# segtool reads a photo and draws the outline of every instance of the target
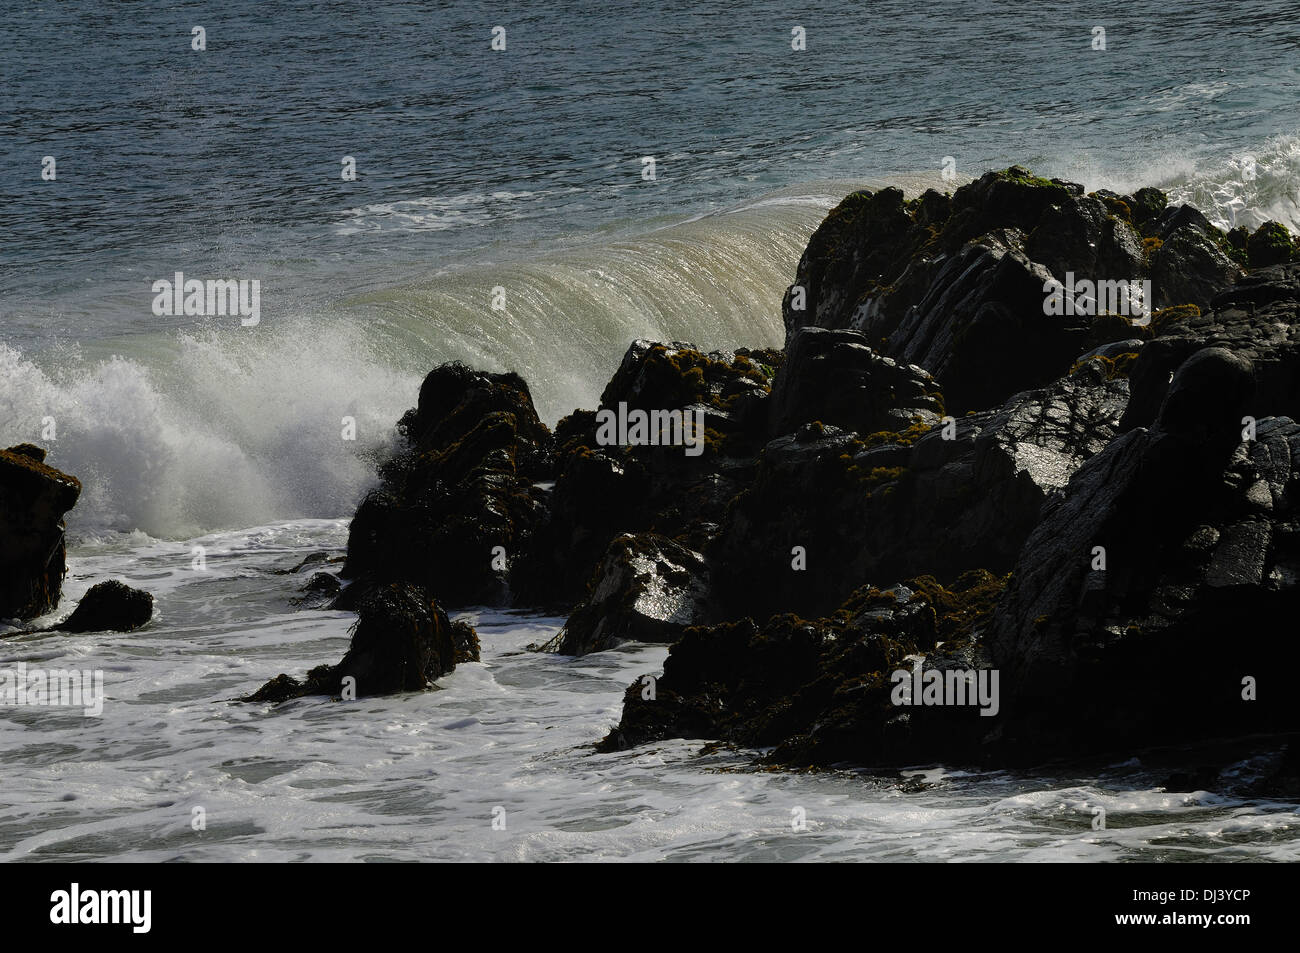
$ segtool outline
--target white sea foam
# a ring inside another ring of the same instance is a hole
[[[282,293],[265,295],[263,321],[255,330],[209,321],[202,332],[134,333],[93,341],[94,355],[71,346],[33,357],[0,343],[0,446],[30,440],[50,449],[50,463],[80,477],[86,491],[68,521],[74,536],[139,529],[153,536],[174,538],[288,518],[347,516],[373,477],[374,462],[391,448],[395,422],[415,400],[423,373],[441,361],[460,359],[487,370],[517,370],[528,380],[540,413],[551,425],[578,406],[592,407],[632,338],[685,339],[707,347],[780,345],[783,335],[779,301],[808,236],[834,198],[827,192],[820,207],[803,194],[796,202],[744,209],[623,239],[559,248],[537,259],[474,264],[299,309]],[[507,288],[506,311],[490,310],[491,288]],[[344,415],[357,418],[357,441],[340,438]],[[42,440],[42,420],[54,417],[58,440]]]
[[[86,492],[68,521],[75,537],[137,529],[169,539],[285,518],[347,516],[373,477],[373,463],[391,448],[395,421],[414,402],[422,374],[441,361],[459,359],[488,370],[517,370],[529,383],[540,414],[550,425],[577,407],[592,407],[632,338],[690,341],[704,347],[777,346],[784,339],[779,303],[809,236],[830,207],[852,189],[896,183],[910,193],[953,186],[932,170],[876,180],[807,182],[692,220],[607,226],[583,241],[568,237],[545,252],[414,273],[398,269],[382,284],[338,274],[334,293],[313,286],[309,304],[298,304],[291,287],[267,295],[266,316],[257,330],[209,323],[203,331],[122,333],[36,356],[0,343],[0,445],[28,440],[48,446],[52,463],[81,477]],[[1128,191],[1147,183],[1167,188],[1173,201],[1193,201],[1223,227],[1277,218],[1300,230],[1300,138],[1281,136],[1256,150],[1253,178],[1245,175],[1245,153],[1201,166],[1178,155],[1133,174],[1076,169],[1087,186]],[[484,195],[427,203],[434,213],[477,206]],[[340,440],[342,416],[358,420],[355,444]],[[59,440],[41,440],[42,419],[55,417]],[[506,310],[491,310],[492,288],[506,289]],[[395,207],[359,212],[386,218]]]
[[[318,564],[285,576],[307,550],[341,553],[347,527],[343,521],[297,521],[178,542],[125,539],[96,544],[72,556],[65,609],[94,581],[115,576],[155,592],[157,613],[150,627],[136,634],[30,635],[0,641],[0,666],[15,660],[104,669],[106,702],[98,719],[52,709],[0,709],[0,762],[8,780],[0,808],[0,859],[198,860],[746,860],[1300,860],[1300,816],[1293,805],[1160,790],[1137,762],[1099,778],[927,769],[924,789],[908,793],[893,782],[844,772],[790,774],[751,770],[752,752],[701,753],[701,741],[668,741],[614,754],[595,754],[590,748],[619,718],[623,691],[637,676],[662,671],[665,646],[630,646],[577,659],[522,651],[556,633],[563,620],[476,611],[462,614],[479,627],[484,661],[460,666],[432,691],[345,703],[310,697],[275,707],[230,702],[283,671],[297,675],[342,656],[354,615],[292,608],[289,601]],[[198,543],[210,552],[206,573],[190,569],[189,550]],[[1107,829],[1092,830],[1093,805],[1107,810]],[[807,830],[792,829],[794,808],[803,808]],[[192,829],[195,807],[203,808],[207,829]],[[496,807],[504,808],[505,830],[491,827]]]

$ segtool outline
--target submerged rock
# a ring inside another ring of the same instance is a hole
[[[322,608],[332,603],[342,588],[342,584],[336,576],[326,572],[315,572],[299,590],[303,594],[290,600],[292,605],[308,608]]]
[[[30,444],[23,444],[0,451],[0,618],[29,619],[57,608],[65,570],[64,514],[76,504],[82,486],[76,478],[45,464],[45,450]]]
[[[279,675],[244,700],[258,702],[277,702],[309,695],[323,695],[361,697],[427,689],[438,678],[453,671],[457,663],[479,660],[479,641],[473,628],[464,622],[452,623],[443,610],[419,587],[409,584],[390,584],[369,591],[360,604],[358,621],[353,629],[351,646],[339,664],[317,666],[301,682],[287,675]]]
[[[118,580],[110,580],[93,585],[83,597],[73,612],[65,621],[54,627],[56,631],[75,633],[95,631],[116,631],[129,632],[140,628],[149,622],[152,616],[153,597],[150,593],[130,587]]]

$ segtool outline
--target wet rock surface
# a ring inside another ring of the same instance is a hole
[[[130,632],[145,626],[152,617],[153,597],[150,593],[131,587],[117,580],[110,580],[95,584],[85,594],[73,612],[66,620],[54,628],[58,631],[73,633],[100,631],[113,631]]]
[[[595,572],[587,598],[574,610],[552,648],[561,654],[580,655],[611,648],[628,641],[673,642],[688,627],[708,622],[711,614],[708,569],[701,554],[656,534],[625,534],[615,539]]]
[[[571,613],[550,648],[579,655],[634,641],[672,643],[663,673],[629,686],[620,722],[599,745],[606,751],[682,736],[771,749],[769,760],[786,766],[852,763],[882,770],[935,761],[1001,764],[1212,740],[1223,749],[1300,729],[1300,714],[1275,670],[1290,657],[1290,621],[1297,614],[1300,376],[1292,330],[1300,316],[1300,260],[1286,229],[1222,232],[1191,206],[1171,206],[1161,191],[1097,192],[1015,168],[989,173],[949,195],[931,191],[910,200],[896,189],[854,193],[833,209],[811,238],[783,302],[785,349],[707,352],[683,342],[634,341],[594,410],[577,409],[550,433],[537,419],[522,380],[451,365],[433,371],[402,425],[408,444],[354,520],[345,574],[356,579],[337,604],[363,606],[353,650],[340,666],[310,673],[310,688],[334,693],[342,670],[394,691],[423,686],[447,670],[449,625],[416,586],[453,605],[489,601]],[[699,422],[701,441],[636,439],[624,417],[660,414],[650,433],[669,433],[672,416]],[[1278,746],[1274,790],[1295,780]],[[1066,286],[1075,305],[1056,312],[1047,298]],[[292,680],[262,690],[276,696],[305,690]],[[508,564],[489,564],[490,546],[508,553]],[[424,634],[380,639],[380,618],[388,631]]]
[[[355,608],[371,588],[399,581],[421,586],[449,606],[501,603],[506,599],[505,572],[497,567],[522,547],[542,516],[542,495],[535,484],[551,476],[551,434],[538,418],[527,386],[516,374],[487,374],[453,362],[434,369],[422,383],[418,405],[398,423],[405,440],[399,454],[382,469],[380,487],[365,498],[352,521],[343,576],[354,580],[339,607]]]
[[[0,451],[0,618],[24,620],[49,612],[58,605],[65,573],[64,514],[74,506],[81,493],[81,483],[74,477],[45,464],[46,451],[31,444],[23,444]]]
[[[473,628],[464,622],[453,623],[422,588],[409,584],[388,584],[369,591],[360,604],[349,650],[338,664],[317,666],[301,681],[286,674],[277,676],[244,700],[255,702],[279,702],[312,694],[351,698],[424,690],[461,663],[479,660],[479,641]]]

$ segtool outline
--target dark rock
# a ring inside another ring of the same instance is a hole
[[[951,579],[972,568],[1007,572],[1038,520],[1039,510],[1047,496],[1065,486],[1074,470],[1113,439],[1127,398],[1127,382],[1121,377],[1108,377],[1099,362],[1044,389],[1017,395],[997,410],[952,420],[948,427],[917,424],[902,432],[863,437],[822,426],[770,442],[751,481],[729,506],[718,540],[707,550],[714,564],[713,582],[724,618],[748,614],[758,618],[787,610],[815,616],[833,610],[863,579],[902,578],[928,573]],[[806,569],[795,568],[801,546]]]
[[[1077,752],[1147,743],[1171,743],[1297,727],[1300,717],[1268,672],[1290,649],[1284,633],[1299,606],[1300,550],[1294,527],[1300,427],[1287,418],[1262,418],[1256,441],[1242,442],[1239,420],[1254,392],[1250,362],[1241,354],[1213,347],[1199,352],[1177,371],[1153,428],[1128,432],[1080,467],[1062,494],[1044,509],[1043,520],[1024,545],[1005,599],[989,627],[988,648],[1009,687],[1007,741],[1011,748],[1039,755],[1049,750]],[[1251,651],[1241,657],[1223,653],[1224,633],[1239,631],[1249,618]],[[1259,679],[1258,701],[1244,700],[1243,678]],[[1104,548],[1106,567],[1098,570],[1095,546]]]
[[[1025,238],[1021,232],[1000,232],[982,237],[943,259],[929,282],[928,291],[906,314],[881,348],[887,355],[924,368],[940,381],[949,412],[958,413],[995,406],[1017,391],[1043,386],[1064,373],[1078,354],[1094,342],[1093,324],[1086,316],[1045,314],[1045,286],[1056,277],[1044,266],[1031,261],[1019,248]],[[864,329],[869,339],[885,329],[868,322]]]
[[[1150,255],[1150,270],[1156,309],[1192,303],[1202,310],[1207,309],[1215,296],[1229,287],[1242,273],[1242,269],[1222,248],[1223,236],[1200,212],[1190,206],[1184,205],[1165,210],[1155,224],[1157,246]]]
[[[45,451],[30,444],[22,444],[7,450],[0,450],[0,618],[28,619],[50,611],[58,605],[65,570],[64,515],[77,502],[82,486],[76,478],[44,464]]]
[[[797,268],[795,282],[787,292],[782,306],[787,337],[800,327],[842,328],[848,326],[848,317],[863,295],[885,285],[903,271],[911,257],[935,236],[935,219],[943,215],[947,201],[933,196],[909,209],[901,189],[887,188],[878,192],[862,191],[849,195],[832,211],[813,234]]]
[[[419,587],[409,584],[391,584],[371,590],[361,602],[358,621],[353,628],[351,646],[337,666],[322,665],[310,671],[302,682],[282,673],[245,700],[257,702],[276,702],[309,695],[341,695],[349,686],[359,697],[425,690],[438,678],[453,671],[458,662],[478,660],[478,638],[467,623],[451,623],[443,610]]]
[[[1158,219],[1167,207],[1168,203],[1167,196],[1160,190],[1150,187],[1146,187],[1138,190],[1130,197],[1125,200],[1131,211],[1133,224],[1142,227]]]
[[[621,404],[629,411],[682,411],[702,414],[705,428],[702,453],[688,456],[683,446],[603,445],[598,442],[596,412],[578,411],[557,425],[556,484],[544,493],[546,518],[511,568],[510,585],[518,605],[571,606],[582,599],[597,563],[602,559],[611,540],[623,533],[654,532],[697,550],[712,537],[725,512],[727,503],[740,489],[766,436],[768,393],[782,355],[770,351],[702,352],[678,341],[667,345],[638,340],[632,344],[602,396],[600,410],[616,412]]]
[[[400,426],[407,436],[407,449],[381,472],[382,486],[364,499],[351,524],[344,577],[357,579],[341,604],[356,607],[371,588],[393,582],[408,582],[421,586],[449,605],[486,604],[505,602],[507,591],[500,558],[513,559],[543,516],[542,494],[536,483],[550,476],[550,433],[537,417],[527,386],[516,374],[487,374],[453,362],[434,369],[422,384],[418,407],[404,416]]]
[[[1131,372],[1132,399],[1123,419],[1123,430],[1151,425],[1168,391],[1174,373],[1191,355],[1208,348],[1224,348],[1248,360],[1254,368],[1255,396],[1244,406],[1244,414],[1259,418],[1270,415],[1300,416],[1300,339],[1295,328],[1300,327],[1300,265],[1290,264],[1260,269],[1214,300],[1211,311],[1204,313],[1189,312],[1160,329],[1160,333],[1143,348]]]
[[[884,590],[863,586],[833,616],[807,622],[792,615],[774,616],[760,627],[750,620],[690,629],[673,647],[651,692],[642,679],[628,687],[621,722],[597,747],[609,752],[651,741],[674,737],[720,739],[747,746],[776,748],[767,760],[794,765],[912,763],[956,750],[990,730],[993,722],[976,711],[896,706],[893,701],[893,671],[912,671],[911,657],[926,652],[934,657],[925,664],[939,668],[983,665],[967,647],[991,611],[1004,580],[979,571],[962,577],[949,591],[928,577]]]
[[[297,573],[309,566],[331,563],[342,561],[344,557],[336,556],[330,556],[326,551],[317,551],[308,554],[291,569],[270,570],[275,574],[284,575]]]
[[[701,555],[666,538],[652,534],[625,534],[614,539],[595,573],[586,600],[574,610],[562,632],[553,641],[553,649],[561,654],[580,655],[615,647],[627,641],[652,642],[672,642],[688,627],[712,622],[709,601],[708,570]]]
[[[97,631],[116,631],[129,632],[140,628],[151,620],[154,597],[147,592],[130,587],[117,580],[110,580],[93,585],[83,597],[72,614],[53,630],[74,633]]]
[[[905,430],[916,421],[932,426],[944,412],[943,397],[935,381],[921,368],[902,365],[871,350],[861,332],[804,327],[796,330],[789,339],[786,361],[777,373],[769,406],[770,431],[774,435],[790,433],[802,424],[818,421],[862,434]]]
[[[1250,267],[1257,268],[1279,264],[1289,261],[1295,253],[1295,247],[1291,235],[1285,226],[1275,221],[1268,221],[1263,224],[1249,237],[1246,248]]]
[[[299,590],[304,596],[290,600],[293,605],[302,607],[319,608],[327,606],[339,593],[343,585],[336,576],[325,572],[315,572],[310,578]]]
[[[1256,784],[1254,793],[1265,796],[1293,800],[1300,799],[1300,737],[1293,736],[1271,766],[1266,776]]]
[[[905,201],[897,190],[855,193],[834,209],[810,241],[784,305],[788,347],[801,326],[860,329],[880,354],[924,368],[940,382],[950,413],[993,408],[1016,392],[1044,386],[1067,372],[1076,355],[1098,345],[1133,336],[1145,316],[1047,314],[1048,282],[1152,282],[1150,300],[1140,302],[1147,309],[1188,305],[1205,306],[1240,275],[1240,268],[1223,248],[1225,237],[1189,206],[1167,209],[1164,194],[1149,189],[1127,198],[1108,193],[1082,194],[1081,186],[1037,178],[1016,166],[960,187],[938,214],[924,211],[937,202]],[[802,288],[808,307],[801,312],[794,305]]]

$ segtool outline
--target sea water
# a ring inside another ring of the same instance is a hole
[[[1120,192],[1151,184],[1201,208],[1219,225],[1300,224],[1300,109],[1294,4],[1104,2],[1032,13],[1015,4],[750,4],[743,14],[707,3],[680,10],[625,0],[490,14],[481,4],[232,0],[212,6],[19,3],[0,20],[0,445],[36,441],[85,488],[69,518],[70,572],[56,620],[96,581],[119,577],[156,595],[155,621],[136,634],[18,635],[0,640],[0,664],[104,671],[104,712],[0,708],[0,856],[9,859],[884,859],[1101,860],[1297,859],[1300,821],[1295,804],[1167,789],[1165,770],[1136,758],[1057,771],[984,773],[922,765],[903,783],[844,770],[810,774],[755,771],[753,753],[676,740],[609,755],[590,749],[618,719],[625,687],[661,667],[667,648],[634,645],[577,659],[525,652],[557,632],[563,619],[471,610],[484,653],[423,693],[347,702],[305,698],[274,708],[233,702],[273,676],[339,660],[355,616],[294,605],[313,567],[285,574],[311,552],[342,553],[349,518],[430,368],[447,359],[523,374],[547,423],[594,402],[633,337],[689,341],[707,347],[781,345],[780,300],[811,232],[837,200],[858,187],[946,188],[1009,163]],[[260,321],[154,313],[152,283],[175,275],[260,282]],[[1230,770],[1243,783],[1263,768],[1249,757]],[[506,26],[506,50],[490,49],[495,25]]]

